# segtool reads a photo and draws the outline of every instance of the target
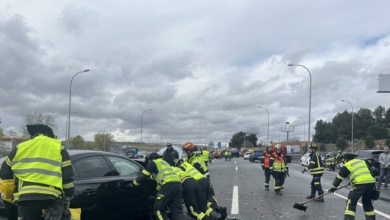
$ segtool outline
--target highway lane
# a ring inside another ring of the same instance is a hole
[[[300,211],[292,208],[295,202],[302,202],[307,200],[306,196],[310,194],[310,183],[312,178],[309,173],[301,174],[303,167],[298,164],[289,164],[290,170],[290,176],[286,180],[282,196],[275,195],[272,186],[270,191],[264,190],[264,177],[263,172],[259,163],[252,163],[242,158],[235,158],[230,161],[224,161],[224,159],[216,160],[209,166],[211,176],[211,180],[215,190],[216,196],[222,206],[226,206],[230,217],[244,220],[255,219],[292,219],[307,220],[316,219],[320,220],[331,219],[343,219],[343,215],[346,202],[345,197],[348,195],[349,189],[343,189],[334,194],[329,195],[325,197],[325,203],[321,203],[313,202],[306,204],[308,208],[306,212]],[[377,219],[390,219],[390,192],[382,190],[381,200],[374,203],[374,207],[378,212]],[[336,175],[334,172],[325,172],[322,183],[324,189],[329,189]],[[358,206],[356,219],[361,220],[365,219],[362,207]],[[349,180],[344,180],[342,184],[347,184]],[[271,185],[273,185],[273,179],[271,178]]]

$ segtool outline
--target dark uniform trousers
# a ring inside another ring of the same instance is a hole
[[[200,218],[199,217],[203,214],[201,213],[205,214],[207,210],[207,204],[205,199],[203,196],[200,185],[197,181],[192,178],[190,178],[185,180],[182,184],[183,190],[183,194],[184,202],[186,206],[187,210],[187,213],[192,217],[196,219],[200,219]],[[208,220],[208,216],[206,216],[202,218],[201,219]]]
[[[157,217],[157,219],[161,220],[165,220],[169,219],[169,218],[166,212],[166,208],[169,207],[172,217],[173,220],[180,220],[184,219],[182,208],[182,194],[183,190],[180,182],[170,182],[161,186],[161,188],[158,193],[154,204],[154,211]]]
[[[375,213],[374,208],[372,204],[372,196],[374,193],[375,182],[371,184],[369,184],[355,185],[349,193],[345,212],[345,219],[355,219],[354,217],[356,213],[356,206],[358,201],[362,196],[362,203],[364,212],[367,220],[371,220],[370,219],[374,220],[375,218]]]
[[[280,191],[285,181],[285,173],[283,172],[277,172],[273,171],[272,176],[273,174],[274,182],[274,190],[276,191]]]
[[[269,185],[271,173],[269,168],[264,168],[265,180],[265,187],[268,188],[269,188]]]
[[[43,220],[42,214],[43,214],[41,210],[46,209],[55,201],[53,200],[31,200],[29,201],[19,201],[18,204],[18,214],[19,220]]]
[[[312,174],[313,178],[311,182],[311,195],[315,195],[317,190],[318,194],[318,195],[322,195],[324,193],[322,188],[321,181],[322,174]]]

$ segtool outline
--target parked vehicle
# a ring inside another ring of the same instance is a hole
[[[251,162],[255,162],[253,161],[259,160],[260,162],[260,158],[263,154],[263,152],[261,151],[254,151],[253,154],[250,155],[249,160]]]
[[[213,153],[213,158],[216,159],[221,159],[221,157],[220,153],[216,152]]]
[[[375,177],[380,175],[380,170],[379,155],[384,151],[380,150],[361,150],[356,153],[357,155],[357,159],[365,160],[366,163],[370,170],[371,174]]]
[[[126,157],[133,158],[137,158],[137,156],[139,149],[136,147],[128,146],[130,147],[124,147],[124,152],[126,156]]]
[[[137,157],[135,158],[143,158],[147,156],[147,155],[151,153],[152,152],[146,151],[141,151],[137,153]]]
[[[307,154],[302,155],[301,160],[301,165],[304,166],[308,166],[310,162],[310,156],[309,158],[310,153],[305,153]]]
[[[245,160],[249,159],[252,154],[251,152],[246,152],[243,157],[244,159]]]
[[[237,157],[238,159],[240,155],[240,151],[237,149],[233,149],[232,152],[232,157]]]

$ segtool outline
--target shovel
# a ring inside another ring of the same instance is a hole
[[[323,194],[311,199],[301,203],[295,203],[293,206],[293,208],[303,211],[306,211],[307,209],[307,207],[303,205],[307,203],[308,203],[318,198],[326,195],[331,194],[331,192],[330,192]],[[336,189],[336,191],[340,189],[344,188],[350,185],[349,183],[348,185],[342,186]]]

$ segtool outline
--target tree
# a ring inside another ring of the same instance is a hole
[[[335,135],[332,129],[326,129],[323,133],[324,143],[334,143],[334,142],[336,139]]]
[[[321,144],[319,147],[319,151],[322,152],[326,151],[326,149],[325,144]]]
[[[108,133],[103,134],[99,133],[94,135],[94,140],[96,144],[97,149],[102,150],[107,149],[105,150],[109,149],[112,144],[113,142],[114,144],[114,136],[112,134]]]
[[[372,125],[367,129],[368,131],[368,135],[373,137],[375,139],[383,139],[388,137],[389,135],[389,133],[388,128],[383,125],[382,126],[378,125]]]
[[[377,124],[381,124],[385,123],[385,112],[386,114],[385,107],[380,105],[372,112],[373,118],[374,116],[375,121]]]
[[[386,146],[390,146],[390,139],[387,139],[385,143]]]
[[[70,139],[71,149],[84,149],[84,144],[85,142],[82,136],[77,135],[76,137],[71,137]]]
[[[359,139],[364,139],[367,135],[367,128],[375,124],[375,121],[372,115],[372,111],[369,109],[361,108],[354,116],[354,138]]]
[[[332,119],[332,122],[337,133],[337,137],[343,137],[346,139],[350,139],[351,135],[351,127],[352,121],[351,119],[352,115],[347,111],[343,111],[345,112],[339,113]]]
[[[257,136],[255,134],[251,134],[245,138],[245,140],[254,146],[256,146],[256,144],[258,140]]]
[[[388,128],[389,126],[390,128],[390,108],[386,110],[384,118],[384,121]]]
[[[57,127],[55,123],[55,120],[53,116],[49,114],[44,114],[35,112],[32,114],[27,114],[23,119],[23,123],[21,124],[22,136],[22,137],[29,138],[30,136],[28,133],[26,126],[28,124],[43,124],[47,125],[53,129],[53,131],[57,129]]]
[[[342,150],[346,149],[348,144],[345,138],[341,137],[339,138],[338,139],[336,143],[336,147],[340,150]]]
[[[245,136],[244,132],[239,132],[235,134],[234,134],[231,139],[231,143],[233,148],[240,148],[240,147],[244,142],[244,136]]]
[[[375,146],[375,142],[373,137],[371,136],[367,136],[365,140],[365,144],[367,149],[370,149],[374,147]]]

